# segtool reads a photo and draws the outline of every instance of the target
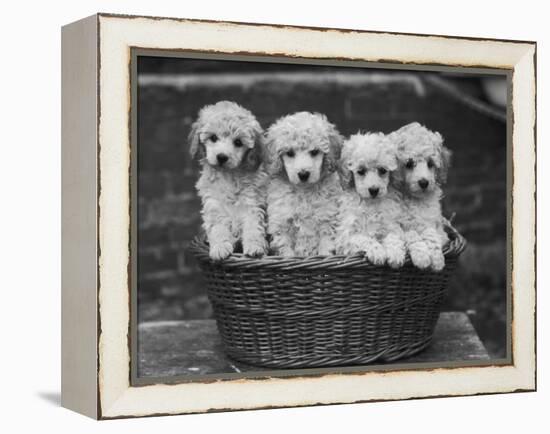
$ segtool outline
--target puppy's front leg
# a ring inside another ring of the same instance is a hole
[[[406,256],[405,235],[402,229],[399,225],[391,225],[388,229],[388,233],[382,243],[385,249],[388,265],[393,268],[399,268],[404,264]]]
[[[375,238],[370,236],[366,236],[361,250],[365,252],[365,255],[370,262],[376,265],[383,265],[386,260],[386,255],[385,250],[381,243]]]
[[[435,227],[431,227],[424,230],[422,234],[422,237],[428,247],[430,253],[431,263],[431,268],[436,271],[440,271],[444,268],[445,264],[445,259],[443,253],[443,245],[441,236]]]
[[[267,251],[267,244],[265,232],[264,214],[260,208],[251,211],[244,217],[242,234],[243,252],[246,256],[258,257],[263,256]]]
[[[225,214],[221,208],[215,200],[208,200],[204,202],[203,214],[204,226],[210,246],[209,254],[212,259],[216,261],[224,259],[232,254],[236,240],[231,230],[231,218]]]
[[[429,267],[431,263],[431,259],[430,250],[427,244],[417,232],[413,230],[405,231],[405,241],[407,249],[409,252],[413,265],[421,269],[425,269]]]
[[[233,253],[235,240],[227,226],[223,224],[216,224],[208,231],[207,231],[210,244],[210,256],[214,261],[225,259]]]

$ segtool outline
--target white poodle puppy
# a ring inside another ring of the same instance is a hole
[[[266,170],[271,176],[267,189],[267,231],[271,238],[271,247],[275,254],[286,256],[302,256],[328,255],[334,252],[335,225],[338,209],[337,200],[342,191],[335,171],[343,139],[334,125],[330,123],[324,115],[306,112],[299,112],[279,119],[268,129],[265,144]]]
[[[202,201],[202,211],[203,224],[210,246],[210,257],[215,260],[221,260],[232,254],[238,241],[242,243],[243,253],[250,256],[261,256],[267,251],[264,205],[266,174],[259,166],[261,161],[260,155],[263,130],[252,113],[234,102],[222,101],[212,105],[207,105],[200,110],[197,120],[192,126],[189,138],[191,155],[198,158],[202,167],[201,174],[196,186]]]
[[[389,135],[397,143],[398,151],[399,169],[397,179],[406,207],[406,213],[403,223],[409,254],[414,265],[420,268],[429,268],[438,271],[444,268],[445,262],[442,250],[448,239],[444,226],[440,201],[443,195],[441,187],[446,181],[451,152],[443,146],[443,137],[437,132],[433,132],[414,121]]]
[[[344,144],[339,169],[342,184],[344,191],[340,203],[336,245],[338,253],[347,255],[364,252],[368,260],[377,265],[387,264],[394,268],[402,266],[406,257],[405,237],[400,224],[403,213],[401,196],[393,185],[393,174],[398,167],[397,158],[397,146],[382,133],[353,134]]]

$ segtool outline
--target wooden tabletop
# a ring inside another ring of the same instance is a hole
[[[138,377],[169,377],[173,376],[236,373],[265,370],[232,360],[226,356],[214,320],[191,320],[187,321],[166,321],[141,323],[138,328]],[[431,345],[419,354],[397,361],[401,363],[439,362],[488,360],[489,356],[466,314],[462,312],[443,312],[438,322]]]

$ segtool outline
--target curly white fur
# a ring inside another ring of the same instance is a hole
[[[263,131],[252,113],[234,102],[222,101],[215,104],[202,107],[189,135],[191,156],[199,158],[202,169],[196,187],[201,198],[203,224],[210,246],[210,257],[215,260],[221,260],[233,253],[237,242],[242,242],[243,253],[250,256],[260,256],[267,252],[267,245],[265,233],[265,184],[268,178],[265,172],[260,166],[260,152]]]
[[[445,262],[442,250],[448,239],[444,227],[440,201],[442,197],[441,185],[445,184],[450,158],[450,151],[443,146],[443,137],[437,132],[433,132],[416,122],[407,125],[389,135],[397,143],[398,151],[399,168],[397,177],[399,188],[403,195],[406,212],[403,223],[409,254],[414,265],[420,268],[429,268],[438,271],[444,268]]]
[[[378,265],[387,264],[394,268],[402,266],[406,257],[405,237],[400,224],[403,217],[403,204],[400,194],[392,185],[393,174],[397,167],[397,147],[382,133],[355,134],[344,142],[339,170],[344,192],[340,202],[336,244],[338,253],[347,254],[364,253],[369,261]]]
[[[337,200],[341,193],[341,189],[335,169],[340,153],[342,138],[335,127],[323,115],[306,112],[299,112],[279,119],[268,129],[265,144],[266,169],[271,177],[267,189],[267,231],[271,238],[271,247],[275,253],[285,256],[305,256],[328,255],[334,252],[335,225],[338,209]]]

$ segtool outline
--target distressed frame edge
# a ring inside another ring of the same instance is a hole
[[[481,392],[481,394],[498,393],[506,393],[516,391],[527,391],[536,390],[536,343],[534,340],[534,361],[535,365],[533,371],[521,372],[528,375],[522,377],[524,384],[517,384],[518,387],[507,390],[492,392]],[[117,413],[117,405],[113,405],[104,412],[103,418],[107,418],[130,417],[152,415],[152,413],[145,412],[130,414],[126,414],[122,412]],[[206,411],[236,410],[243,409],[279,407],[290,406],[323,404],[323,402],[316,403],[296,404],[287,404],[264,407],[245,407],[223,408],[214,408],[203,410]],[[430,397],[443,395],[426,395],[418,394],[417,396],[397,398],[377,399],[370,399],[355,401],[344,401],[347,402],[366,402],[393,399],[408,399]],[[528,44],[525,48],[526,57],[532,54],[533,62],[536,62],[536,43],[532,44]],[[533,76],[528,77],[533,86],[534,95],[536,98],[536,68],[533,67]],[[192,411],[178,410],[177,412],[157,413],[153,415],[168,414],[178,414],[192,412],[202,412],[200,411]],[[533,107],[533,130],[536,131],[536,107]],[[536,137],[533,137],[533,151],[536,151]],[[118,398],[124,398],[125,393],[133,387],[129,387]],[[465,394],[460,393],[457,395],[466,395],[479,394],[474,392]],[[120,399],[116,399],[116,402],[110,402],[114,404],[120,403]],[[536,192],[536,183],[532,192]],[[458,396],[453,394],[443,396]],[[534,225],[536,225],[536,220],[533,220]],[[99,383],[100,389],[102,384]],[[293,28],[296,30],[301,28]],[[533,378],[530,376],[532,372]],[[536,157],[536,153],[533,155]],[[533,217],[536,219],[536,215]],[[536,239],[533,241],[536,243]]]
[[[61,142],[62,150],[62,256],[61,279],[62,300],[61,347],[61,406],[95,419],[100,419],[98,377],[98,358],[97,349],[99,324],[97,248],[98,220],[97,210],[98,204],[97,190],[99,185],[98,166],[97,162],[99,101],[98,80],[98,43],[99,19],[97,14],[61,27],[62,60],[62,84],[61,88],[62,110]]]
[[[194,18],[180,18],[176,17],[124,14],[120,13],[98,12],[97,17],[105,18],[140,19],[140,18],[163,21],[163,20],[179,22],[216,24],[261,27],[270,27],[278,29],[285,29],[310,30],[324,32],[359,33],[382,34],[401,36],[426,37],[447,38],[462,40],[476,41],[505,42],[521,44],[536,44],[535,40],[527,40],[503,39],[491,37],[456,36],[457,35],[435,34],[429,34],[421,33],[357,29],[333,27],[327,27],[268,23],[263,22],[258,23],[242,21],[222,20]]]

